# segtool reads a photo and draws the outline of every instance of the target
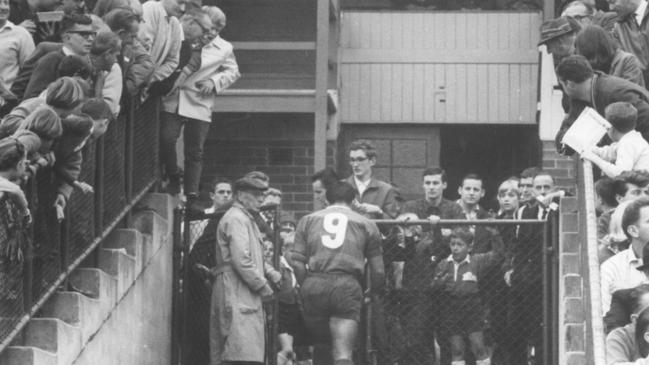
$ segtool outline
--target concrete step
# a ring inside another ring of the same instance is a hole
[[[150,235],[153,243],[150,252],[146,251],[144,253],[146,259],[145,264],[149,262],[150,258],[158,251],[160,247],[168,242],[171,238],[171,222],[169,222],[157,213],[151,210],[144,210],[138,212],[133,215],[133,228],[145,235]]]
[[[117,287],[118,285],[117,278],[110,275],[102,270],[93,268],[81,268],[76,270],[69,276],[69,283],[74,289],[91,298],[99,300],[102,304],[102,305],[106,305],[105,311],[110,311],[117,302]]]
[[[119,301],[133,284],[136,278],[136,259],[128,254],[126,248],[115,249],[101,248],[99,251],[99,268],[117,279],[117,303]]]
[[[89,298],[78,292],[57,292],[53,296],[42,308],[40,314],[40,318],[56,318],[72,326],[80,328],[82,344],[87,343],[91,336],[95,334],[101,326],[105,319],[109,316],[110,312],[106,310],[107,306],[96,299]]]
[[[129,255],[135,258],[136,262],[135,273],[136,278],[142,270],[145,264],[145,260],[143,242],[143,235],[137,229],[117,229],[112,232],[102,244],[102,248],[113,249],[117,249],[124,248]]]
[[[72,326],[56,318],[35,318],[30,321],[23,332],[24,336],[24,345],[34,347],[39,349],[56,355],[58,365],[69,365],[74,361],[81,351],[82,347],[81,328]]]
[[[0,364],[5,365],[58,365],[57,360],[57,356],[54,354],[34,347],[16,346],[10,346],[3,351],[0,355]]]

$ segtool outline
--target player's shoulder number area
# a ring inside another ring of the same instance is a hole
[[[325,215],[323,221],[323,229],[327,234],[321,235],[321,241],[323,246],[330,249],[336,249],[342,246],[345,240],[348,222],[348,218],[345,214],[338,212],[332,212]]]

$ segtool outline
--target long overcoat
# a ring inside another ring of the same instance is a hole
[[[211,304],[210,325],[210,341],[211,365],[218,365],[228,361],[241,361],[264,362],[265,319],[260,292],[267,283],[264,272],[262,237],[253,217],[241,204],[236,203],[225,213],[218,226],[215,258],[217,266],[213,271],[216,275],[213,285]]]

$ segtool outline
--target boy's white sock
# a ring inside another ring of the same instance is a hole
[[[459,360],[457,361],[453,361],[452,360],[451,365],[466,365],[466,364],[465,360]]]
[[[476,365],[491,365],[491,363],[490,358],[487,358],[483,360],[478,360],[476,361]]]

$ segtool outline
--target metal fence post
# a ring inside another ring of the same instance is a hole
[[[180,307],[181,297],[184,293],[180,293],[180,278],[183,277],[183,287],[185,279],[181,265],[183,245],[184,247],[183,237],[181,234],[181,226],[183,223],[183,218],[182,209],[176,207],[173,214],[173,252],[172,297],[172,344],[171,365],[176,365],[180,364],[182,349],[181,333],[183,328],[183,322],[182,320],[183,312]]]
[[[105,145],[103,136],[97,140],[95,148],[95,175],[94,198],[94,217],[95,237],[103,231],[104,219],[104,196],[105,192],[104,175],[104,159],[105,151],[104,147]],[[96,251],[91,255],[94,266],[98,266],[99,262],[98,251]]]
[[[34,245],[34,223],[33,221],[29,228],[28,238],[24,254],[23,277],[23,308],[25,313],[29,313],[33,304],[33,267]],[[33,213],[37,209],[36,204],[37,199],[36,198],[37,190],[35,177],[33,175],[29,182],[29,208]]]
[[[133,150],[134,132],[133,130],[135,114],[135,103],[129,102],[127,114],[125,120],[125,152],[124,157],[125,167],[125,197],[127,202],[131,202],[133,195]],[[126,217],[127,226],[131,221],[131,213],[129,212]]]
[[[542,226],[542,287],[543,285],[542,294],[542,341],[542,349],[543,365],[550,365],[549,359],[550,355],[549,346],[551,336],[549,323],[550,319],[548,312],[548,305],[550,296],[549,289],[550,281],[548,276],[549,272],[548,267],[549,260],[548,259],[549,254],[548,239],[548,229],[549,231],[548,219]],[[537,350],[535,348],[535,356]]]

